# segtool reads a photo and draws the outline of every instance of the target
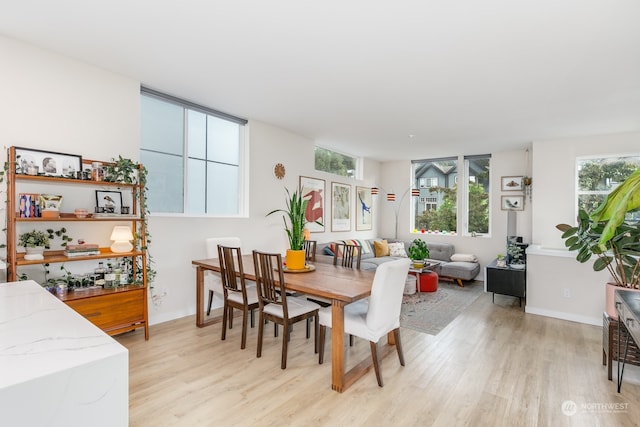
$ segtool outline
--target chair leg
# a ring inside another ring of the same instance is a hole
[[[222,333],[221,340],[225,340],[226,338],[227,321],[228,313],[228,308],[225,300],[225,304],[223,310],[222,329]]]
[[[243,311],[242,331],[241,344],[241,349],[245,349],[246,347],[247,324],[248,318],[248,310],[246,306],[245,307]]]
[[[283,327],[283,337],[282,352],[281,365],[281,369],[286,369],[287,355],[287,350],[290,333],[289,329],[289,325],[285,324]]]
[[[400,332],[399,328],[398,328],[393,331],[395,343],[396,348],[401,366],[405,366],[405,363],[403,353],[400,336]]]
[[[263,333],[265,321],[264,321],[262,312],[260,312],[259,319],[258,333],[257,352],[257,357],[259,358],[261,357],[262,347],[263,337]]]
[[[312,318],[307,318],[306,321],[306,339],[309,339],[310,337],[310,323]]]
[[[377,350],[377,343],[374,342],[370,342],[373,363],[376,376],[379,387],[383,387],[383,384],[380,371],[380,363]]]
[[[317,313],[314,317],[314,352],[318,354],[318,333],[319,325],[318,327],[319,321],[319,317]]]
[[[325,335],[326,333],[326,326],[320,324],[319,329],[318,346],[319,360],[319,364],[323,364],[324,354]]]
[[[274,322],[274,337],[278,337],[278,324]]]
[[[350,334],[349,337],[349,344],[351,348],[354,344],[354,336]]]
[[[254,328],[255,326],[254,316],[254,312],[253,308],[250,312],[251,326],[251,328]]]
[[[229,321],[228,319],[229,329],[231,329],[233,328],[233,307],[230,306],[226,309],[228,309],[228,315]]]
[[[214,291],[213,290],[209,290],[208,304],[207,309],[206,315],[209,316],[211,312],[212,307],[212,303],[214,294]]]

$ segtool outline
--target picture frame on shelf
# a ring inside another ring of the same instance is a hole
[[[501,191],[521,191],[524,189],[523,182],[523,176],[502,176],[501,179]]]
[[[119,191],[113,191],[95,190],[96,196],[96,214],[122,214],[122,193]]]
[[[362,231],[371,230],[373,221],[372,210],[371,211],[372,203],[371,188],[368,187],[356,186],[356,198],[355,205],[356,231]]]
[[[332,182],[332,224],[331,231],[351,231],[351,223],[350,210],[351,206],[350,202],[351,194],[351,185],[341,184],[343,183]]]
[[[501,210],[505,210],[522,211],[524,210],[524,195],[517,195],[515,196],[501,196]]]
[[[82,171],[82,157],[79,155],[65,153],[45,151],[31,148],[15,147],[16,161],[16,173],[27,175],[41,175],[58,177],[77,178],[77,171]]]
[[[325,191],[325,180],[303,176],[299,176],[299,189],[301,197],[305,200],[308,200],[305,216],[307,221],[306,228],[312,233],[325,231],[324,199]],[[319,221],[322,225],[317,224],[315,221]]]

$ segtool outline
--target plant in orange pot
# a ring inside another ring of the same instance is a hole
[[[578,225],[574,227],[566,224],[559,224],[555,227],[564,233],[561,238],[565,239],[565,245],[571,250],[579,251],[576,258],[580,263],[588,262],[594,255],[598,258],[593,262],[593,270],[600,271],[607,269],[613,281],[607,284],[607,312],[612,318],[617,318],[613,298],[615,287],[640,290],[640,230],[637,212],[640,207],[640,169],[638,169],[609,194],[603,202],[591,215],[581,209],[578,216]]]
[[[286,261],[287,269],[292,270],[301,270],[305,268],[305,252],[303,248],[305,238],[304,233],[305,226],[307,222],[305,215],[308,200],[303,199],[302,195],[295,191],[291,194],[288,189],[285,188],[287,195],[286,203],[287,209],[277,209],[269,212],[266,216],[279,212],[284,213],[283,218],[285,228],[289,241],[289,248],[286,255]],[[319,221],[315,221],[317,224],[322,225]]]

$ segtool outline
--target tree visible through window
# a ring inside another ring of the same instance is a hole
[[[315,147],[315,170],[327,172],[343,176],[354,178],[358,176],[357,165],[357,159],[353,157],[320,147]]]
[[[596,209],[606,196],[609,193],[637,169],[640,165],[640,157],[636,156],[629,156],[625,157],[594,158],[586,159],[577,159],[578,182],[577,201],[578,209],[583,209],[589,213]]]

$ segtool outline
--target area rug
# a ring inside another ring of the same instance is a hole
[[[483,291],[483,281],[466,282],[464,287],[460,287],[456,283],[446,282],[439,282],[437,292],[424,292],[412,295],[404,295],[401,313],[401,326],[435,336],[479,297]]]

